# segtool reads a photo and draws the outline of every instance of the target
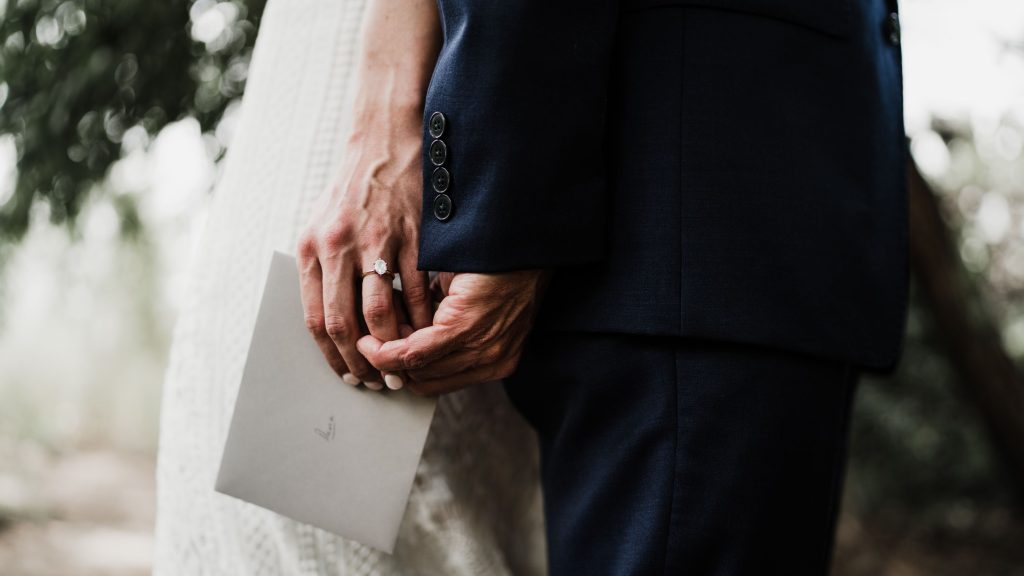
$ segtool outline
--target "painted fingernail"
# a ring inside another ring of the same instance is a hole
[[[342,375],[342,380],[346,383],[353,386],[360,384],[360,379],[351,373],[346,373]]]
[[[368,389],[375,390],[381,390],[384,385],[379,382],[371,381],[367,381],[363,383]]]
[[[397,390],[402,388],[404,384],[401,378],[397,375],[392,374],[388,374],[384,376],[385,382],[388,387],[393,390]]]

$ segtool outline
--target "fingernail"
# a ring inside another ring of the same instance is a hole
[[[388,374],[384,376],[385,382],[388,387],[393,390],[397,390],[402,388],[404,384],[402,380],[398,375],[392,374]]]
[[[367,381],[363,384],[369,389],[374,390],[381,390],[384,385],[379,382],[371,381]]]
[[[360,379],[351,373],[346,373],[342,375],[342,380],[346,383],[353,386],[360,384]]]

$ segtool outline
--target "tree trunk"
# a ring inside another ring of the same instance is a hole
[[[942,218],[937,198],[911,159],[908,163],[908,175],[910,226],[910,256],[913,273],[933,316],[940,337],[946,345],[949,357],[967,394],[974,399],[990,432],[994,443],[1006,462],[1019,490],[1024,492],[1024,378],[1013,360],[1005,350],[998,325],[976,289],[959,255],[954,234]]]

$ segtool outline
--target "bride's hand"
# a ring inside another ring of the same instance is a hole
[[[372,336],[383,342],[394,340],[416,329],[431,325],[431,315],[427,273],[416,270],[419,226],[422,197],[422,158],[421,113],[415,110],[400,112],[388,110],[369,114],[354,121],[363,127],[348,138],[339,175],[323,194],[311,220],[300,239],[297,251],[306,324],[330,365],[350,384],[366,383],[369,388],[379,388],[383,376],[356,350],[356,343],[363,334],[360,315]],[[402,296],[412,327],[400,328],[400,305],[392,298],[392,281],[388,275],[366,274],[379,258],[387,263],[388,272],[401,276]],[[384,374],[383,379],[391,389],[402,387],[401,375]]]
[[[414,0],[410,2],[370,2],[366,7],[351,124],[338,177],[322,196],[312,220],[300,238],[297,252],[305,320],[329,364],[350,384],[366,383],[369,388],[380,388],[382,378],[391,389],[403,386],[400,374],[381,374],[356,350],[356,341],[362,336],[361,317],[372,336],[388,342],[431,323],[427,274],[416,270],[422,194],[423,101],[441,43],[440,24],[435,0]],[[401,275],[402,292],[411,325],[401,329],[390,278],[373,273],[364,276],[379,258],[386,262],[389,272]]]

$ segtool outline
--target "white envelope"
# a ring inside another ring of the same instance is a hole
[[[393,548],[437,401],[419,397],[407,391],[373,391],[345,384],[329,367],[304,324],[295,259],[291,256],[274,252],[215,488],[221,492],[390,553]]]

